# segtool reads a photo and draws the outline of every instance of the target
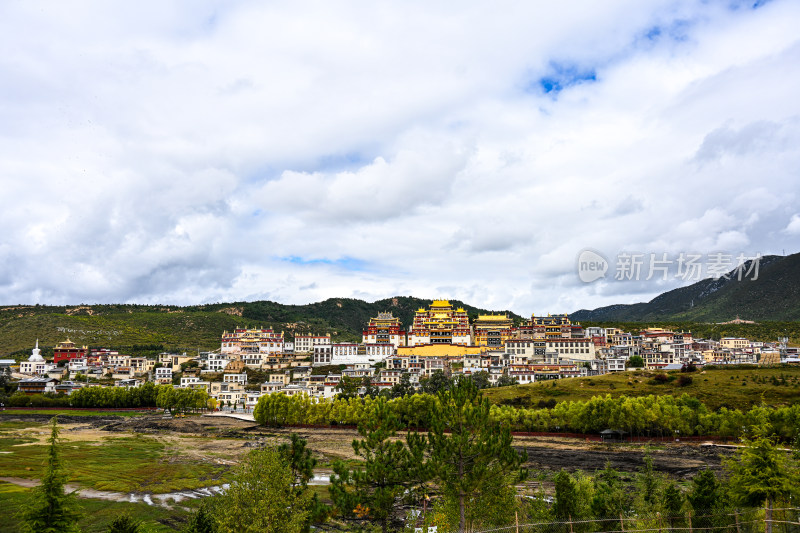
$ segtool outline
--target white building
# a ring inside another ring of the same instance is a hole
[[[332,356],[332,345],[319,345],[314,347],[312,359],[312,365],[327,365],[331,364]]]
[[[167,384],[172,382],[172,367],[160,367],[155,369],[155,380],[160,384]]]
[[[316,346],[332,345],[330,334],[322,336],[310,335],[296,335],[294,342],[294,353],[298,354],[313,353]]]
[[[131,358],[129,355],[121,355],[117,353],[108,355],[107,364],[111,367],[129,367]]]
[[[247,374],[244,372],[240,373],[231,374],[227,373],[223,375],[223,382],[228,383],[238,383],[243,385],[247,385]]]
[[[219,353],[209,353],[206,362],[206,369],[210,372],[219,373],[223,371],[228,364],[230,360],[227,354]]]
[[[28,375],[43,375],[56,367],[52,364],[48,363],[41,355],[41,351],[38,347],[38,340],[37,338],[35,347],[32,351],[32,353],[28,360],[20,363],[20,373]]]
[[[371,361],[378,362],[382,361],[391,356],[396,355],[397,351],[396,347],[392,344],[380,343],[371,343],[365,345],[367,359]]]

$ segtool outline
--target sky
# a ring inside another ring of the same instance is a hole
[[[509,309],[523,315],[567,312],[610,304],[640,302],[694,280],[679,276],[680,254],[694,254],[710,273],[713,261],[800,252],[800,1],[706,1],[434,2],[217,2],[198,0],[181,2],[1,2],[0,7],[0,304],[156,303],[182,305],[264,299],[297,305],[337,297],[373,300],[399,295],[457,299],[487,309]],[[606,261],[605,276],[587,283],[577,272],[584,249]],[[645,258],[641,275],[623,269],[630,256]],[[648,272],[654,256],[670,269]]]

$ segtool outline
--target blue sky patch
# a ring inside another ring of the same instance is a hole
[[[545,76],[541,77],[536,85],[546,94],[556,94],[569,87],[585,83],[595,82],[597,79],[596,73],[594,69],[585,69],[573,64],[565,64],[552,62],[550,66],[551,73]]]
[[[362,271],[367,270],[368,266],[367,262],[363,260],[347,256],[335,259],[323,258],[315,259],[305,258],[297,256],[287,256],[285,257],[280,257],[279,260],[297,265],[328,265],[350,271]]]

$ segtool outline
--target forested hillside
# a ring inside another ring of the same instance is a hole
[[[372,317],[383,311],[389,311],[399,318],[404,326],[410,324],[415,310],[430,304],[432,300],[409,297],[395,297],[370,303],[356,299],[338,298],[305,305],[286,305],[269,301],[223,303],[184,307],[164,305],[151,306],[126,304],[59,306],[4,306],[0,308],[0,356],[26,357],[38,337],[45,356],[54,344],[68,337],[78,344],[125,349],[127,353],[148,353],[160,350],[194,351],[218,348],[222,331],[239,327],[269,327],[286,333],[288,341],[297,333],[330,333],[335,340],[360,341],[362,329]],[[453,305],[464,307],[472,317],[488,311],[454,300]],[[518,323],[522,317],[510,313]]]

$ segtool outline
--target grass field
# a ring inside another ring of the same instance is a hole
[[[155,506],[149,506],[143,503],[121,503],[90,499],[77,499],[82,516],[78,525],[83,532],[99,532],[106,531],[107,527],[117,516],[127,513],[137,520],[141,521],[146,531],[160,532],[181,529],[190,514],[185,508],[195,507],[199,502],[195,501],[182,502],[180,506],[175,506],[171,509]],[[18,513],[30,502],[32,489],[23,488],[16,485],[0,481],[0,514],[3,518],[0,522],[0,533],[17,533],[20,529],[20,520]]]
[[[129,417],[142,416],[148,414],[152,414],[152,411],[142,411],[110,410],[103,411],[60,409],[38,409],[33,408],[29,409],[8,409],[0,410],[0,416],[5,415],[11,416],[20,415],[37,415],[60,416],[124,416]]]
[[[120,492],[147,492],[158,494],[217,485],[227,480],[230,473],[230,466],[215,460],[207,454],[191,453],[193,443],[185,439],[180,440],[187,446],[177,445],[166,437],[137,434],[108,435],[98,431],[94,440],[71,440],[68,431],[62,431],[64,437],[61,448],[63,461],[68,467],[68,483],[98,490]],[[19,422],[0,424],[0,470],[3,476],[36,479],[40,477],[47,447],[45,440],[49,434],[49,424],[28,425],[22,428]],[[80,437],[88,435],[84,431]]]
[[[745,409],[763,403],[774,406],[794,404],[800,402],[800,367],[755,367],[744,369],[711,369],[690,373],[637,370],[584,378],[577,378],[490,389],[484,391],[492,403],[531,406],[536,407],[540,402],[585,401],[596,395],[628,396],[667,395],[679,396],[685,393],[698,399],[713,410],[723,407]],[[691,383],[680,387],[678,383],[681,376],[691,377]],[[669,381],[660,384],[654,378],[660,374],[667,374]]]

